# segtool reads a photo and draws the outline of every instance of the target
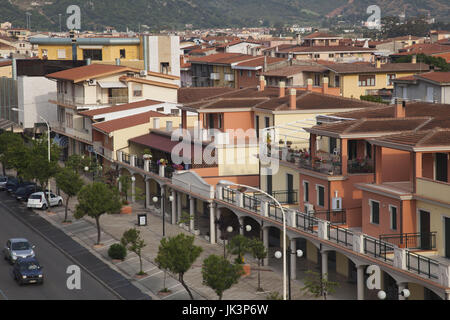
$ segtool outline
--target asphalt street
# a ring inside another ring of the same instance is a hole
[[[0,192],[0,246],[2,251],[0,254],[0,300],[14,300],[18,299],[33,300],[107,300],[118,299],[120,298],[93,277],[81,268],[81,290],[71,290],[67,288],[67,280],[70,275],[66,272],[68,267],[75,264],[74,261],[70,259],[51,243],[34,231],[14,215],[19,214],[24,211],[23,206],[5,192]],[[44,285],[39,285],[34,284],[30,285],[20,286],[14,281],[12,274],[12,267],[9,263],[3,259],[3,249],[8,239],[17,237],[29,239],[31,244],[36,246],[35,251],[38,260],[43,267],[44,277]]]

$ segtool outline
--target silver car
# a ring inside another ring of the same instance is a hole
[[[20,257],[22,258],[35,257],[35,253],[34,250],[35,246],[30,244],[28,240],[23,238],[12,238],[7,241],[4,250],[4,259],[9,260],[11,264],[15,263],[16,259]]]
[[[0,176],[0,190],[5,190],[6,184],[8,180],[8,177],[4,176]]]

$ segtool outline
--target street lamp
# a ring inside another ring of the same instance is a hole
[[[160,198],[163,200],[162,202],[161,200],[161,211],[162,215],[163,231],[163,237],[165,237],[165,212],[164,205],[164,200],[162,195],[158,196],[154,196],[152,199],[156,206],[156,204]],[[174,198],[171,194],[168,198],[171,203],[174,201]]]
[[[404,297],[404,298],[408,298],[410,295],[410,291],[408,289],[404,289],[397,295]],[[377,297],[381,300],[384,300],[387,296],[386,292],[382,290],[381,290],[377,293]]]
[[[51,161],[50,148],[50,127],[48,121],[40,115],[37,115],[41,118],[40,119],[44,121],[47,126],[48,132],[48,159],[49,163]],[[12,108],[11,110],[14,111],[21,112],[25,113],[23,112],[25,111],[17,108]],[[50,178],[47,183],[48,183],[48,188],[47,186],[48,192],[50,189]]]
[[[221,180],[217,183],[220,185],[231,186],[231,185],[243,187],[254,190],[263,194],[273,200],[280,208],[282,213],[283,219],[283,248],[286,248],[286,218],[284,209],[277,199],[276,200],[273,196],[262,190],[251,186],[240,184],[234,183],[230,181],[225,180]],[[286,290],[286,255],[284,255],[283,258],[283,298],[285,301],[287,297]]]
[[[303,256],[303,251],[301,250],[292,251],[290,247],[286,249],[286,252],[285,257],[286,255],[288,259],[287,263],[288,269],[287,274],[288,272],[288,295],[290,301],[291,299],[291,255],[296,255],[296,257],[300,257],[299,258]],[[275,255],[275,258],[280,259],[283,255],[281,251],[276,251],[274,255]]]

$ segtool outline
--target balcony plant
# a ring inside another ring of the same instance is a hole
[[[161,159],[157,161],[157,164],[162,166],[166,166],[168,163],[169,162],[165,159],[161,158]]]
[[[152,157],[151,151],[147,148],[143,150],[143,159],[146,160],[151,160],[153,156]]]

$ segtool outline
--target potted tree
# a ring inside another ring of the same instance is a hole
[[[151,160],[153,156],[152,155],[150,149],[147,148],[143,150],[143,159],[146,160]]]
[[[238,257],[235,258],[235,263],[238,264],[242,265],[244,271],[243,275],[245,276],[250,275],[250,264],[245,264],[244,261],[244,254],[250,252],[250,245],[249,240],[248,238],[240,234],[233,237],[227,246],[228,246],[228,251],[233,254],[234,254]]]

